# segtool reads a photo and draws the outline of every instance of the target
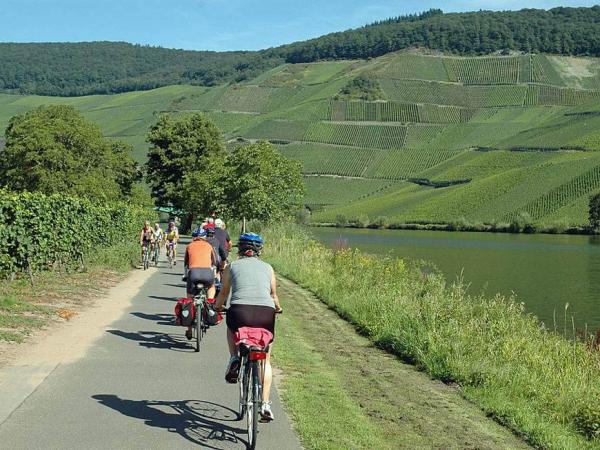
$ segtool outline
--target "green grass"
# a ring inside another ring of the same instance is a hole
[[[274,349],[274,361],[277,367],[283,369],[283,399],[304,447],[312,449],[335,448],[395,449],[434,448],[526,448],[523,443],[509,431],[496,424],[469,402],[463,399],[457,391],[431,379],[425,374],[374,347],[369,340],[357,334],[352,326],[340,318],[324,304],[305,290],[287,280],[278,278],[278,295],[286,313],[277,319],[277,337]],[[434,396],[435,402],[428,401]]]
[[[463,394],[491,416],[521,433],[523,437],[536,446],[549,449],[600,448],[600,437],[597,432],[600,398],[600,353],[591,351],[585,343],[570,341],[559,335],[541,328],[535,317],[524,313],[522,304],[513,298],[470,296],[460,284],[448,285],[441,275],[433,274],[425,275],[420,267],[401,260],[367,256],[352,250],[334,252],[313,241],[297,227],[279,227],[262,231],[269,243],[264,255],[279,272],[308,288],[342,317],[348,320],[377,345],[400,357],[411,361],[435,378],[458,384]],[[499,444],[494,448],[513,448],[510,444]]]

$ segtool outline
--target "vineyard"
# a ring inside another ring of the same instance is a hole
[[[173,86],[147,91],[114,95],[65,98],[0,94],[0,126],[5,128],[11,116],[43,104],[64,104],[76,106],[87,117],[99,123],[105,135],[133,144],[136,161],[144,163],[147,151],[145,135],[149,126],[163,113],[179,115],[202,111],[216,123],[231,144],[262,139],[273,141],[285,155],[302,163],[309,191],[307,203],[323,206],[314,218],[328,221],[340,211],[349,216],[351,211],[364,210],[364,215],[386,215],[397,221],[448,221],[461,216],[474,221],[509,220],[525,210],[538,222],[564,219],[579,224],[586,222],[584,197],[600,187],[589,172],[597,166],[595,156],[600,150],[600,59],[518,54],[475,57],[439,56],[406,51],[364,61],[341,61],[282,65],[241,83],[210,87]],[[460,180],[471,180],[466,184],[435,188],[404,182],[412,177],[451,184]],[[370,97],[358,90],[348,94],[347,87],[366,85],[377,88],[378,96]],[[364,82],[352,84],[358,77]]]
[[[444,58],[443,61],[450,81],[462,83],[466,85],[499,84],[515,84],[521,81],[529,81],[529,77],[524,80],[520,79],[521,69],[521,65],[528,64],[529,57],[490,57],[488,58]],[[525,72],[529,72],[526,67]]]
[[[310,142],[318,142],[332,144],[362,147],[367,147],[385,149],[401,148],[404,144],[406,136],[406,126],[376,125],[366,125],[344,124],[320,122],[310,124],[302,140]]]
[[[121,244],[127,244],[136,237],[142,223],[150,217],[147,211],[124,204],[100,205],[82,199],[60,195],[49,196],[28,193],[16,194],[0,191],[0,238],[4,244],[0,252],[0,272],[3,276],[23,271],[37,271],[57,265],[67,266],[81,264],[85,255],[98,248]]]

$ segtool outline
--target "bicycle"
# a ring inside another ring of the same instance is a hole
[[[208,324],[205,320],[206,315],[210,313],[207,303],[207,290],[202,283],[197,283],[194,287],[194,296],[193,296],[195,308],[195,317],[193,327],[193,337],[196,343],[195,352],[199,352],[202,338],[205,335],[208,328]]]
[[[148,245],[149,247],[149,242],[144,242],[143,245],[143,253],[142,257],[143,269],[146,270],[149,268],[149,250]]]
[[[239,395],[239,411],[238,420],[242,420],[245,415],[248,438],[248,449],[252,450],[256,447],[258,427],[258,419],[260,404],[262,401],[264,365],[269,349],[269,345],[262,347],[248,346],[242,343],[238,347],[238,354],[240,358],[240,372],[238,377]],[[282,313],[282,311],[278,311],[276,314]]]
[[[154,242],[156,243],[153,243],[153,254],[154,266],[158,268],[159,252],[160,248],[160,244],[158,242]]]
[[[174,242],[168,242],[167,245],[167,255],[170,269],[171,268],[173,267],[173,263],[175,259],[174,252]]]

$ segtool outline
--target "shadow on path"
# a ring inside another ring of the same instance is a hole
[[[131,312],[130,314],[136,317],[147,320],[154,321],[159,325],[171,325],[175,326],[175,317],[174,313],[172,314],[160,313],[162,314],[148,314],[141,312]]]
[[[129,332],[118,330],[108,330],[107,332],[116,336],[139,342],[139,345],[147,348],[168,349],[176,351],[189,350],[193,351],[193,347],[188,342],[182,334],[181,337],[181,341],[168,334],[152,331]]]
[[[152,296],[148,296],[148,298],[160,300],[163,300],[175,302],[177,301],[177,298],[175,297],[170,297],[158,296],[150,295]]]
[[[205,448],[218,449],[224,448],[220,444],[229,446],[238,443],[242,447],[246,447],[246,442],[236,436],[245,433],[244,428],[232,427],[226,423],[237,421],[237,413],[229,408],[214,403],[198,400],[164,401],[140,400],[129,400],[120,398],[116,395],[100,394],[91,397],[101,404],[130,417],[144,420],[146,425],[165,429]]]

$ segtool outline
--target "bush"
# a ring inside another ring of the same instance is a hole
[[[339,214],[338,214],[335,219],[335,223],[336,227],[342,228],[348,226],[348,221],[345,215]]]
[[[387,227],[389,223],[389,221],[387,217],[384,216],[380,216],[371,222],[369,226],[373,228],[382,229]]]
[[[135,240],[144,220],[152,218],[146,210],[123,203],[97,204],[87,200],[59,195],[48,196],[35,193],[25,193],[15,194],[0,190],[0,241],[4,243],[0,248],[0,273],[10,274],[25,270],[38,270],[51,267],[57,264],[70,265],[82,263],[84,255],[98,249],[115,245],[125,245]]]
[[[579,431],[591,439],[600,439],[600,397],[593,403],[584,405],[575,417],[575,422]]]
[[[366,228],[369,224],[369,220],[368,216],[364,215],[361,215],[356,218],[352,220],[351,221],[351,222],[355,227],[360,228]]]

